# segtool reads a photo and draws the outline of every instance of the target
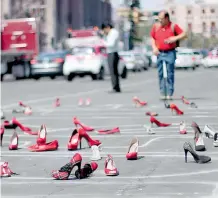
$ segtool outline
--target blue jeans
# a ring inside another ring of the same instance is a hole
[[[163,74],[163,62],[166,62],[167,72],[166,92],[167,97],[168,96],[172,96],[174,92],[174,71],[176,56],[176,52],[175,50],[171,50],[173,51],[161,52],[159,53],[157,57],[157,66],[158,70],[159,82],[160,93],[163,95],[165,95],[165,88]]]

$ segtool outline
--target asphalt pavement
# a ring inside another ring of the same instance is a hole
[[[176,70],[175,84],[176,90],[173,102],[185,111],[183,116],[172,115],[170,110],[165,108],[163,102],[159,100],[159,96],[157,76],[157,71],[153,69],[140,73],[131,74],[127,79],[121,81],[121,88],[123,92],[119,94],[111,94],[107,92],[111,87],[110,80],[100,81],[93,81],[89,78],[76,78],[73,82],[68,82],[62,79],[52,80],[46,78],[39,80],[8,81],[2,82],[2,107],[9,121],[14,115],[22,123],[36,131],[38,130],[41,124],[45,124],[48,132],[48,142],[57,139],[59,143],[59,150],[49,152],[31,152],[26,148],[36,142],[36,136],[28,135],[17,129],[19,137],[19,150],[15,151],[7,150],[13,130],[5,130],[1,155],[1,161],[8,161],[11,169],[19,175],[1,179],[2,198],[70,198],[74,197],[89,198],[129,197],[144,198],[218,198],[218,148],[213,147],[213,140],[204,138],[207,150],[201,154],[211,156],[212,162],[205,164],[197,164],[189,154],[187,164],[184,159],[183,142],[188,141],[193,142],[194,133],[190,126],[192,120],[200,125],[201,129],[207,124],[212,125],[218,132],[218,69],[204,69],[200,68],[195,71]],[[83,140],[83,150],[67,151],[67,145],[74,126],[72,122],[73,116],[77,116],[82,122],[97,129],[104,129],[120,127],[121,133],[112,135],[99,135],[94,132],[89,133],[93,139],[99,139],[103,144],[101,154],[102,160],[98,161],[99,167],[90,178],[81,180],[72,179],[65,181],[52,180],[51,171],[59,168],[69,161],[76,151],[81,154],[84,162],[89,162],[92,154],[91,150]],[[172,126],[163,128],[154,128],[155,134],[150,136],[142,126],[149,123],[149,117],[145,115],[145,111],[153,111],[159,113],[158,119],[163,122],[172,123]],[[140,159],[133,161],[127,161],[125,157],[130,142],[133,137],[137,137],[140,143],[139,152]],[[111,154],[119,171],[119,176],[114,177],[104,176],[104,161],[107,154]],[[18,106],[19,100],[33,107],[33,115],[29,116],[17,114],[12,114],[12,109]],[[133,96],[138,96],[139,98],[148,102],[147,107],[135,108],[132,102]],[[194,109],[187,105],[183,104],[180,98],[183,94],[191,102],[196,102],[198,108]],[[187,122],[188,134],[184,135],[179,134],[179,124],[182,120]],[[77,106],[80,98],[84,99],[91,98],[91,106]],[[57,108],[52,107],[56,97],[60,98],[61,106]]]

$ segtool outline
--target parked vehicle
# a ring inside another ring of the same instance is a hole
[[[138,52],[134,52],[134,54],[136,61],[137,65],[139,65],[141,71],[142,70],[147,70],[149,66],[149,62],[148,58],[143,55],[143,54]]]
[[[177,58],[175,64],[175,68],[186,68],[184,69],[190,68],[194,70],[195,70],[196,66],[196,64],[195,60],[196,60],[193,50],[188,49],[184,49],[182,50],[178,50],[177,52],[177,56],[176,54]]]
[[[1,81],[5,74],[13,74],[15,79],[24,78],[29,78],[31,74],[30,67],[30,61],[34,55],[38,54],[38,47],[39,49],[38,43],[37,22],[35,18],[24,18],[20,19],[13,19],[3,20],[1,26],[2,26],[1,31],[1,66],[6,66],[6,70],[1,71]]]
[[[109,74],[108,63],[107,59],[106,48],[102,45],[87,45],[85,46],[81,46],[73,47],[70,54],[67,55],[63,66],[63,70],[64,76],[66,76],[67,80],[70,81],[76,76],[78,76],[82,77],[86,75],[90,75],[93,80],[103,80],[105,76],[105,75]],[[127,76],[127,69],[123,60],[121,59],[118,66],[118,71],[122,78],[126,78]]]
[[[136,58],[133,52],[131,51],[121,51],[123,52],[119,52],[119,56],[122,57],[123,61],[124,60],[127,70],[130,70],[135,72],[136,71],[140,71],[140,69],[141,69],[136,60]]]
[[[204,58],[202,62],[204,67],[207,68],[214,67],[218,67],[218,49],[215,49],[211,51],[208,56]]]
[[[67,51],[61,51],[47,52],[41,53],[33,59],[31,61],[31,70],[32,78],[36,79],[37,81],[40,77],[44,76],[48,76],[52,79],[55,79],[56,76],[62,76],[63,74],[63,65],[65,60],[65,56],[69,53],[68,49]]]

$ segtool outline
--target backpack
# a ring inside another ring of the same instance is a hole
[[[177,33],[175,31],[175,24],[171,22],[171,29],[174,34],[174,36],[177,36]],[[176,41],[176,47],[179,47],[180,45],[180,41]],[[158,23],[155,23],[155,30],[159,25],[160,27],[160,23],[156,22]]]

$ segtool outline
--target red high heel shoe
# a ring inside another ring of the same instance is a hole
[[[31,106],[26,105],[21,101],[17,104],[19,104],[19,106],[26,108],[26,107],[30,107]]]
[[[87,126],[86,126],[79,121],[75,116],[73,119],[73,122],[77,128],[78,126],[78,125],[84,129],[86,131],[93,131],[94,129],[94,128]]]
[[[38,145],[42,145],[46,144],[46,140],[47,132],[46,127],[43,123],[43,126],[42,124],[38,133],[38,136],[37,141],[36,141]]]
[[[1,135],[1,139],[0,146],[2,146],[3,137],[4,133],[4,127],[2,125],[0,131]]]
[[[107,176],[115,176],[119,175],[118,169],[117,169],[114,161],[111,155],[107,155],[109,156],[105,159],[105,166],[104,171]]]
[[[82,137],[83,139],[84,137],[89,145],[89,147],[96,145],[97,146],[101,145],[101,142],[98,140],[93,140],[87,133],[83,128],[79,128],[81,129],[78,129],[79,136],[80,148],[80,150],[82,146],[81,143],[82,143],[81,141]]]
[[[158,127],[166,127],[172,125],[167,123],[162,123],[155,118],[156,117],[151,116],[150,119],[151,124],[153,125],[154,122]]]
[[[0,162],[0,177],[11,177],[13,175],[18,175],[18,174],[13,172],[9,167],[8,162]]]
[[[79,134],[77,130],[78,129],[74,129],[74,131],[73,131],[68,143],[67,148],[68,146],[68,150],[77,150],[78,145],[79,141]]]
[[[146,115],[151,116],[158,116],[158,113],[154,112],[146,112]]]
[[[138,139],[137,138],[133,138],[131,141],[130,145],[128,149],[128,153],[126,155],[127,160],[137,160],[138,153],[139,143]]]
[[[120,131],[119,127],[115,127],[117,128],[103,130],[97,130],[96,132],[99,134],[104,135],[109,134],[120,133]]]
[[[59,107],[60,105],[60,99],[58,98],[55,100],[54,107]]]
[[[12,121],[5,120],[2,125],[4,125],[2,126],[6,129],[16,129],[17,127],[17,125],[13,124]]]
[[[186,100],[184,96],[181,97],[183,103],[189,105],[190,103],[187,99]]]
[[[25,126],[19,122],[16,118],[13,118],[12,120],[12,124],[19,127],[22,131],[30,135],[38,135],[38,132],[33,132],[30,128]]]
[[[80,173],[81,172],[81,168],[82,156],[78,153],[76,153],[73,157],[70,162],[63,166],[58,170],[53,170],[51,176],[52,174],[52,177],[58,180],[67,180],[69,178],[70,174],[75,166],[79,167],[78,168],[78,172]]]
[[[134,102],[136,107],[141,107],[147,105],[147,102],[143,101],[140,101],[138,97],[134,97],[133,99],[133,103]]]
[[[76,178],[79,179],[83,179],[88,177],[98,168],[98,164],[96,162],[92,162],[90,163],[86,163],[83,167],[82,169],[81,167],[81,171],[77,170],[75,173]]]
[[[9,150],[17,150],[18,148],[18,139],[19,139],[17,134],[15,130],[11,138],[11,140],[9,146]]]
[[[68,143],[68,150],[77,150],[78,146],[79,143],[79,147],[81,150],[82,146],[82,138],[85,138],[88,143],[90,147],[94,145],[98,146],[102,144],[101,143],[99,140],[93,140],[87,133],[83,128],[79,128],[74,130]]]
[[[175,111],[177,115],[182,115],[185,113],[179,109],[175,104],[170,104],[170,106],[172,114],[173,114],[173,111]]]
[[[40,152],[49,151],[53,151],[57,150],[59,145],[57,140],[54,140],[54,141],[47,143],[46,143],[42,145],[37,145],[39,144],[33,145],[28,147],[28,150],[32,152]]]

